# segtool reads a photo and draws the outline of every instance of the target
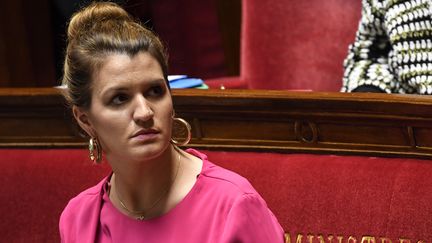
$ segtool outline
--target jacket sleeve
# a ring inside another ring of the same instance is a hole
[[[362,0],[362,15],[356,35],[355,42],[349,46],[348,55],[344,62],[344,71],[342,92],[351,92],[357,88],[365,85],[375,87],[390,94],[395,89],[396,82],[394,82],[394,77],[390,69],[388,55],[390,48],[390,43],[383,27],[383,14],[381,9],[373,5],[373,1],[369,0]]]
[[[432,17],[431,8],[432,2],[429,0],[422,0],[412,1],[389,1],[386,17],[386,30],[390,39],[391,47],[390,57],[392,61],[391,68],[400,86],[401,93],[432,94]]]
[[[222,238],[222,242],[227,243],[259,243],[263,242],[274,243],[284,243],[284,233],[282,228],[273,214],[268,208],[263,199],[258,194],[245,194],[237,199],[234,203],[228,215],[224,229]]]
[[[362,0],[362,15],[355,41],[349,48],[349,53],[344,63],[343,92],[350,92],[363,85],[374,86],[388,93],[403,93],[432,94],[432,23],[431,2],[426,0],[412,1],[388,1]]]

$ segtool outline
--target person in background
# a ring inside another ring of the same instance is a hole
[[[428,0],[406,0],[402,1],[382,0],[362,0],[362,15],[355,41],[349,48],[349,52],[344,64],[344,72],[342,92],[372,92],[414,94],[432,94],[432,2]]]
[[[96,163],[106,160],[112,169],[111,173],[94,187],[89,188],[70,200],[61,215],[59,225],[62,242],[161,242],[222,243],[235,242],[284,242],[284,233],[279,223],[262,198],[245,178],[211,163],[206,155],[193,149],[182,150],[176,145],[185,145],[190,137],[190,126],[186,121],[175,116],[169,85],[167,81],[168,68],[165,48],[156,35],[131,18],[129,14],[117,4],[108,2],[95,2],[80,10],[71,19],[68,28],[68,41],[64,66],[63,84],[65,96],[72,108],[73,114],[78,124],[89,136],[89,158]],[[185,141],[177,141],[172,138],[174,124],[183,125],[187,133]]]

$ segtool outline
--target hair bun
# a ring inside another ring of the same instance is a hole
[[[110,21],[133,21],[132,17],[123,9],[117,5],[113,3],[109,2],[94,2],[75,14],[71,19],[69,24],[67,33],[69,42],[70,41],[84,34],[92,34],[96,26],[104,25],[105,22]]]

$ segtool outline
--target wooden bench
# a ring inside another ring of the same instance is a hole
[[[287,243],[387,243],[430,242],[432,238],[432,206],[432,162],[432,99],[428,96],[372,94],[316,93],[308,92],[233,90],[173,90],[173,97],[177,114],[190,122],[193,128],[193,138],[189,146],[204,151],[212,161],[245,176],[262,195],[283,226],[287,234]],[[49,88],[36,89],[0,89],[0,128],[1,202],[0,213],[3,217],[0,226],[4,242],[58,242],[58,216],[71,197],[100,180],[109,170],[107,165],[95,166],[87,159],[86,141],[78,135],[71,121],[70,114],[58,90]]]

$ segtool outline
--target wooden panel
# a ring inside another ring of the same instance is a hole
[[[175,102],[178,114],[183,114],[194,126],[195,131],[199,131],[195,136],[192,146],[210,148],[281,151],[282,152],[301,152],[375,155],[376,156],[398,156],[431,157],[431,141],[425,134],[431,131],[432,100],[429,96],[403,95],[369,94],[324,93],[276,91],[241,91],[237,90],[204,92],[185,90],[175,96]]]
[[[57,85],[55,80],[52,38],[50,18],[50,8],[48,0],[34,1],[29,1],[18,0],[14,1],[3,1],[0,10],[0,86],[5,87],[23,87],[46,86],[52,86]]]
[[[426,127],[416,127],[413,132],[414,132],[415,142],[416,142],[416,146],[425,148],[429,148],[432,147],[432,131],[430,128]]]
[[[32,89],[16,88],[5,88],[0,90],[0,147],[45,147],[68,146],[82,146],[85,142],[79,135],[72,121],[70,112],[66,107],[65,103],[58,90],[49,88]]]
[[[29,50],[29,45],[27,45],[27,41],[28,37],[25,28],[24,14],[22,10],[22,1],[5,1],[0,10],[0,32],[2,48],[2,52],[1,53],[5,66],[2,67],[3,78],[0,82],[0,85],[4,87],[11,86],[21,86],[26,82],[30,82],[29,78],[32,73]],[[31,86],[35,84],[30,81]]]
[[[304,92],[237,90],[202,90],[189,89],[172,91],[177,115],[189,121],[193,128],[193,138],[189,146],[198,148],[215,149],[255,150],[268,151],[347,154],[357,154],[379,156],[398,156],[432,158],[432,98],[428,96],[412,95],[322,93]],[[55,89],[0,89],[0,147],[16,146],[20,147],[31,146],[85,146],[85,141],[77,134],[59,91]]]
[[[230,76],[238,76],[240,71],[240,63],[240,41],[241,19],[241,0],[217,0],[217,10],[220,29],[222,41],[224,49],[225,59],[229,77]]]

